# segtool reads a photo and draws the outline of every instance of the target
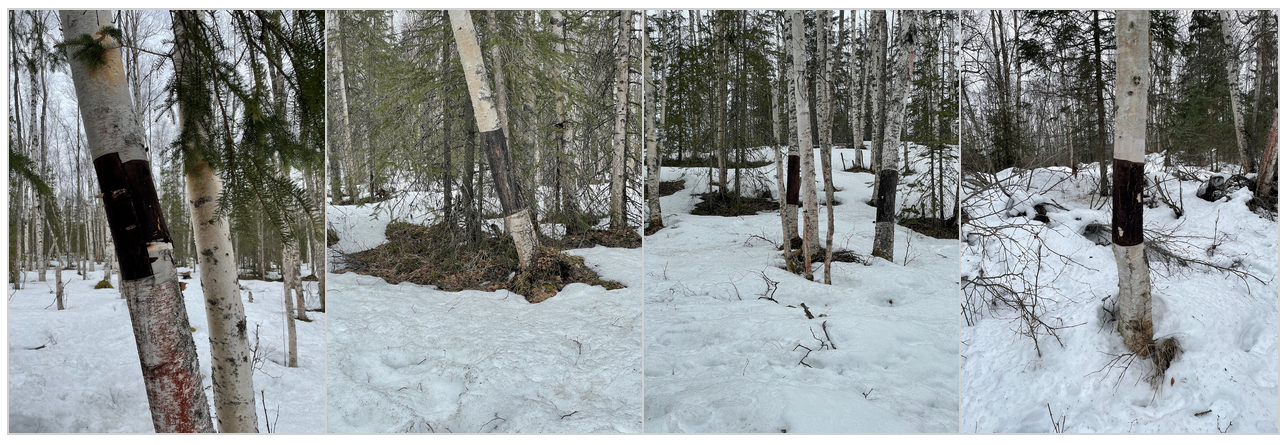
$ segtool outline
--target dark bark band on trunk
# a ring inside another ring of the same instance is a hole
[[[161,210],[148,163],[139,159],[122,163],[118,153],[110,153],[96,158],[94,163],[108,221],[119,260],[121,277],[125,280],[134,280],[152,276],[153,272],[147,248],[150,243],[159,242],[170,243],[171,239]]]
[[[893,222],[895,211],[895,199],[889,199],[895,197],[895,188],[898,182],[898,171],[890,169],[880,170],[879,177],[879,183],[876,222]]]
[[[480,135],[490,166],[497,194],[501,202],[504,215],[510,215],[525,208],[519,193],[508,150],[507,142],[502,129],[498,128],[494,130],[483,132]]]
[[[800,205],[799,193],[801,179],[800,176],[800,159],[799,155],[788,155],[788,174],[786,192],[787,193],[786,200],[787,204],[792,205]]]
[[[1145,185],[1144,176],[1144,164],[1115,158],[1114,165],[1112,190],[1113,202],[1112,219],[1113,243],[1122,246],[1133,246],[1143,243],[1143,201],[1142,196]]]

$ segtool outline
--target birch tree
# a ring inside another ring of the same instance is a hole
[[[120,265],[120,291],[129,310],[154,427],[157,432],[214,432],[206,396],[202,387],[200,367],[175,269],[171,240],[159,205],[141,129],[126,85],[119,42],[120,33],[113,25],[110,11],[60,11],[73,82],[108,220]]]
[[[648,202],[648,221],[646,229],[650,233],[663,227],[660,206],[660,160],[657,147],[658,141],[657,127],[653,122],[658,110],[665,110],[665,104],[657,104],[657,100],[666,95],[664,86],[660,97],[654,93],[654,87],[649,46],[650,39],[646,37],[642,41],[643,49],[643,78],[645,82],[644,101],[645,112],[644,117],[646,140],[646,155],[648,159],[648,191],[650,192]],[[647,13],[643,17],[643,28],[647,33]],[[654,111],[650,112],[648,106],[654,105]],[[662,73],[663,85],[665,81],[665,72]],[[659,37],[663,34],[659,26]]]
[[[215,408],[220,432],[257,432],[257,418],[245,314],[237,281],[237,262],[234,254],[227,216],[219,213],[217,207],[223,187],[220,179],[199,145],[209,143],[207,126],[213,119],[211,107],[208,73],[197,58],[195,39],[203,39],[204,26],[199,11],[174,11],[172,17],[172,27],[174,34],[174,61],[181,133],[187,189],[198,260],[202,292],[209,326]]]
[[[1112,220],[1113,246],[1119,276],[1118,317],[1118,329],[1128,349],[1143,357],[1149,356],[1153,341],[1153,325],[1150,280],[1143,242],[1143,202],[1147,113],[1149,76],[1150,22],[1149,11],[1139,10],[1117,10],[1115,33],[1117,44],[1117,71],[1114,131],[1113,205]]]
[[[882,147],[875,237],[873,245],[873,255],[893,262],[894,234],[894,220],[896,209],[896,190],[899,180],[897,151],[900,144],[905,118],[905,109],[911,89],[911,75],[917,43],[919,12],[913,11],[901,11],[900,29],[896,37],[899,44],[893,66],[895,77],[891,83],[892,89],[892,102],[887,106],[886,115],[887,127]]]
[[[616,51],[617,74],[615,87],[616,117],[614,121],[614,132],[610,173],[610,228],[617,229],[625,227],[625,170],[628,132],[627,125],[629,82],[630,39],[632,26],[633,10],[621,10],[618,15],[618,31]]]
[[[813,280],[812,269],[810,265],[813,251],[817,249],[817,221],[818,215],[817,194],[815,188],[815,174],[812,137],[809,127],[810,113],[806,90],[807,82],[805,60],[805,35],[803,11],[792,11],[792,45],[795,92],[794,100],[796,111],[798,147],[800,151],[804,201],[806,216],[805,238],[802,243],[805,266],[804,275],[807,280]]]
[[[830,50],[827,38],[830,32],[831,10],[818,10],[816,20],[817,30],[816,34],[818,54],[817,65],[821,73],[817,86],[817,100],[819,105],[818,120],[818,129],[820,140],[820,153],[823,175],[828,222],[827,240],[825,249],[824,270],[824,284],[831,284],[831,265],[833,234],[835,229],[833,208],[834,194],[832,179],[831,148],[832,142],[832,99],[831,82],[832,60],[829,56]]]
[[[490,164],[495,188],[505,214],[506,227],[514,241],[519,255],[520,269],[525,271],[531,266],[539,245],[530,215],[519,193],[511,163],[506,137],[501,129],[486,71],[474,26],[469,11],[452,10],[448,12],[475,115],[476,123]]]
[[[1239,84],[1239,75],[1240,53],[1239,48],[1233,37],[1232,29],[1234,20],[1234,11],[1228,10],[1221,10],[1221,29],[1227,54],[1226,61],[1226,68],[1227,78],[1235,137],[1240,164],[1244,173],[1252,172],[1254,168],[1252,155],[1244,133],[1243,113],[1241,106]]]
[[[796,85],[795,68],[796,60],[791,46],[793,41],[790,18],[788,18],[780,29],[780,44],[784,53],[784,62],[780,64],[780,75],[787,86],[785,108],[788,115],[786,140],[787,148],[787,164],[786,194],[783,195],[785,204],[782,217],[785,221],[783,248],[785,256],[793,250],[793,246],[800,243],[800,213],[799,209],[800,159],[797,125],[795,91]],[[792,146],[798,147],[794,152]]]
[[[870,11],[870,20],[869,31],[870,37],[869,46],[868,81],[872,104],[872,115],[867,126],[872,129],[871,168],[876,175],[872,189],[872,203],[877,203],[879,194],[881,178],[878,171],[882,163],[883,149],[884,142],[875,122],[882,111],[886,111],[885,80],[885,62],[887,51],[886,39],[887,27],[886,12],[882,10]]]

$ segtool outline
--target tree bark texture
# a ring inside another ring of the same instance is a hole
[[[658,129],[654,122],[657,108],[652,112],[647,111],[650,104],[658,108],[653,80],[649,47],[649,38],[646,34],[642,40],[643,72],[643,78],[645,83],[644,102],[645,111],[644,115],[645,133],[647,137],[646,144],[646,149],[648,161],[648,187],[649,193],[647,230],[654,231],[663,227],[660,206],[660,160],[658,156]],[[644,14],[643,30],[647,34],[647,14]]]
[[[872,105],[871,117],[868,121],[868,126],[873,134],[871,150],[871,162],[870,167],[875,175],[871,199],[874,204],[878,202],[881,177],[879,171],[881,167],[884,141],[876,123],[885,107],[885,75],[884,71],[887,52],[886,36],[887,28],[886,12],[882,10],[870,11],[871,16],[869,28],[870,40],[869,55],[868,80]]]
[[[194,140],[189,140],[184,147],[185,179],[198,258],[198,267],[209,328],[215,408],[219,431],[239,433],[257,432],[257,418],[246,320],[237,279],[237,268],[227,216],[217,213],[217,202],[222,191],[222,185],[213,168],[201,155]],[[190,30],[202,25],[199,11],[175,11],[172,23],[175,44],[173,58],[178,79],[177,87],[181,97],[194,89],[192,82],[207,82],[196,65],[187,35]],[[179,105],[180,124],[186,134],[205,136],[204,123],[184,118],[195,114],[180,100]]]
[[[1240,164],[1244,173],[1253,171],[1253,157],[1248,143],[1245,137],[1239,87],[1239,70],[1240,58],[1239,49],[1233,37],[1232,30],[1232,22],[1236,19],[1232,10],[1221,10],[1222,19],[1221,26],[1225,47],[1228,52],[1226,60],[1227,79],[1232,111],[1232,118],[1236,139]]]
[[[1115,120],[1113,202],[1112,223],[1114,250],[1119,275],[1118,328],[1128,349],[1142,356],[1147,356],[1153,341],[1153,327],[1149,270],[1145,255],[1143,241],[1143,210],[1144,170],[1148,103],[1150,31],[1149,11],[1117,11],[1115,34],[1117,43],[1116,110]]]
[[[820,139],[820,153],[828,221],[827,241],[825,247],[824,272],[824,284],[831,284],[831,252],[835,227],[833,206],[834,196],[832,177],[831,149],[832,143],[832,114],[833,98],[831,90],[831,78],[832,64],[827,37],[830,33],[831,10],[818,10],[816,20],[817,25],[818,67],[822,72],[818,84],[819,115],[818,120]]]
[[[610,174],[610,227],[616,229],[625,227],[625,176],[627,141],[627,119],[629,103],[630,40],[632,25],[633,10],[621,10],[618,17],[618,31],[616,51],[617,65],[617,74],[615,88],[616,117],[614,123],[614,133]]]
[[[819,248],[817,224],[818,213],[817,196],[815,188],[815,171],[813,160],[812,136],[809,128],[810,114],[806,90],[807,81],[805,65],[804,12],[799,10],[792,12],[792,34],[793,68],[795,72],[795,95],[794,102],[796,107],[798,148],[802,159],[801,168],[803,172],[805,219],[805,238],[802,243],[806,269],[804,273],[805,278],[812,281],[813,277],[810,262],[812,252]]]
[[[98,67],[69,56],[69,61],[80,113],[84,121],[89,150],[94,163],[121,269],[120,290],[129,310],[154,426],[156,432],[214,432],[206,397],[202,388],[200,367],[174,265],[172,245],[155,190],[141,127],[136,119],[127,85],[118,42],[99,31],[112,24],[110,11],[60,11],[66,41],[88,34],[105,47]]]
[[[893,88],[892,101],[888,106],[886,120],[888,125],[882,147],[880,179],[873,255],[893,262],[894,226],[897,199],[896,192],[899,177],[898,170],[898,154],[905,118],[906,103],[911,90],[911,72],[914,64],[920,12],[904,11],[900,23],[900,29],[897,37],[899,45],[893,66],[895,77],[891,83]]]
[[[489,84],[486,71],[472,20],[469,11],[451,10],[449,14],[461,62],[475,113],[475,118],[490,166],[497,194],[501,202],[507,227],[515,243],[521,270],[527,270],[532,263],[539,245],[529,213],[518,190],[506,138],[501,129]]]
[[[1277,107],[1274,114],[1275,117],[1270,130],[1267,136],[1267,146],[1263,154],[1263,158],[1259,175],[1257,189],[1259,195],[1266,197],[1271,196],[1272,185],[1278,172],[1277,167],[1278,150],[1277,147],[1278,125]]]

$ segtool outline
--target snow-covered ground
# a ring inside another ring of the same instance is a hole
[[[1085,166],[1076,180],[1068,168],[1053,167],[1026,172],[1000,171],[1011,199],[994,188],[966,201],[965,210],[976,219],[963,229],[963,281],[1024,269],[1021,280],[1008,280],[1017,288],[1037,275],[1036,249],[1042,248],[1041,276],[1034,294],[1048,300],[1034,311],[1056,329],[1059,339],[1043,334],[1035,341],[1016,332],[1024,327],[1016,312],[1001,305],[965,311],[962,317],[962,432],[1050,432],[1057,428],[1071,432],[1279,432],[1278,223],[1253,215],[1244,204],[1252,196],[1246,188],[1234,193],[1229,201],[1208,202],[1195,197],[1200,181],[1181,182],[1165,173],[1158,156],[1150,154],[1146,175],[1166,179],[1163,188],[1183,198],[1184,216],[1178,219],[1169,207],[1144,208],[1146,241],[1158,240],[1157,233],[1169,233],[1184,244],[1173,246],[1184,256],[1247,271],[1267,284],[1198,266],[1166,268],[1157,258],[1150,260],[1155,337],[1176,336],[1183,352],[1173,361],[1156,390],[1146,380],[1147,368],[1139,361],[1125,368],[1111,365],[1112,358],[1128,352],[1105,310],[1117,295],[1117,269],[1111,248],[1082,235],[1087,224],[1110,224],[1110,204],[1095,195],[1096,165]],[[1035,203],[1053,202],[1069,210],[1048,206],[1050,223],[1033,221]],[[1003,241],[990,233],[997,229],[1015,241]],[[1197,172],[1203,180],[1211,172]]]
[[[900,227],[896,228],[894,264],[876,258],[870,267],[852,263],[833,263],[833,285],[822,284],[822,264],[816,264],[815,283],[785,271],[781,253],[773,245],[782,239],[780,219],[776,211],[741,217],[696,216],[689,213],[699,199],[692,194],[707,192],[706,168],[663,168],[663,180],[685,179],[685,190],[660,199],[665,228],[645,238],[644,273],[644,431],[654,432],[956,432],[958,419],[958,328],[954,321],[958,306],[958,244],[953,240],[936,240]],[[833,150],[837,201],[835,246],[866,255],[871,251],[876,210],[864,203],[871,197],[872,174],[843,172],[841,160],[854,161],[854,149]],[[761,275],[779,283],[771,295],[777,302],[761,299],[768,287]],[[821,235],[826,235],[826,209],[820,207]],[[774,166],[758,169],[772,182]],[[835,349],[819,348],[829,337]],[[824,203],[819,167],[819,202]],[[806,318],[802,302],[816,318]],[[770,150],[761,150],[761,156],[773,157]]]
[[[391,285],[379,278],[351,273],[329,275],[329,310],[333,316],[328,345],[328,429],[332,432],[563,432],[640,432],[641,380],[640,250],[598,247],[565,251],[585,258],[585,263],[604,278],[622,283],[626,288],[611,290],[575,282],[541,304],[529,304],[520,296],[504,290],[447,292],[408,283]],[[372,212],[371,207],[334,206],[329,206],[329,223],[342,240],[331,250],[349,252],[372,248],[384,241],[383,229],[397,213]]]
[[[8,350],[9,432],[153,432],[153,428],[129,315],[114,276],[112,289],[92,289],[102,276],[102,264],[84,280],[71,270],[63,271],[66,295],[66,310],[54,310],[53,271],[49,271],[47,283],[37,282],[35,273],[27,273],[27,286],[20,291],[8,290]],[[256,347],[255,331],[258,327],[259,355],[265,356],[262,367],[253,372],[260,432],[317,433],[325,431],[324,398],[326,313],[309,312],[312,323],[297,322],[298,368],[285,368],[285,321],[281,282],[241,281],[252,349]],[[192,275],[183,296],[202,368],[210,369],[208,326],[197,272]],[[208,401],[214,402],[207,370],[203,375]],[[316,282],[303,282],[315,296]],[[247,291],[254,292],[254,303],[246,301]]]

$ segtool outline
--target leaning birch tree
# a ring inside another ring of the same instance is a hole
[[[142,129],[134,110],[126,82],[120,47],[120,32],[112,23],[112,12],[105,11],[60,11],[64,40],[78,104],[103,199],[104,208],[120,265],[120,290],[129,311],[154,427],[158,433],[185,432],[215,432],[202,385],[200,366],[174,264],[172,241],[165,224],[153,179]]]
[[[892,82],[892,101],[887,107],[886,114],[887,128],[881,150],[881,168],[879,176],[876,225],[872,255],[893,262],[894,234],[894,218],[896,210],[896,188],[899,180],[898,167],[898,151],[905,119],[905,109],[911,89],[912,71],[917,41],[919,12],[915,11],[901,11],[900,29],[896,40],[899,44],[893,66],[895,76]]]
[[[505,217],[506,227],[515,243],[521,270],[526,270],[531,266],[539,245],[529,211],[518,191],[506,139],[500,125],[475,29],[469,11],[453,10],[448,12],[465,78],[474,110],[476,123],[491,169],[497,195],[500,199]]]

